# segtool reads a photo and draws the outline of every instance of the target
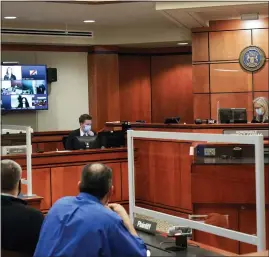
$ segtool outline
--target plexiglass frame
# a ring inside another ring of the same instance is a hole
[[[127,133],[128,159],[128,173],[129,195],[129,214],[133,223],[134,218],[134,213],[149,216],[156,219],[163,220],[175,225],[187,226],[194,229],[243,242],[257,246],[257,251],[262,251],[266,249],[265,213],[265,198],[264,175],[264,140],[262,135],[254,135],[250,136],[238,135],[209,134],[201,133],[190,133],[168,132],[144,131],[140,131],[128,130]],[[159,139],[174,140],[199,142],[224,143],[253,144],[255,148],[255,169],[256,203],[256,223],[257,233],[256,235],[252,235],[240,232],[203,223],[200,222],[174,216],[136,206],[135,195],[134,159],[134,138]]]

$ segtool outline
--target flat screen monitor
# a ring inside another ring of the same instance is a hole
[[[2,65],[1,98],[1,110],[4,111],[37,110],[48,110],[48,93],[46,69],[46,65]]]
[[[223,124],[234,123],[247,123],[247,113],[245,108],[220,108],[218,111],[219,122]]]
[[[101,147],[110,148],[115,147],[119,147],[126,146],[126,142],[125,137],[126,133],[123,131],[102,131],[104,132],[99,132],[98,135],[99,142]]]
[[[99,142],[98,140],[98,136],[96,135],[94,136],[79,136],[75,137],[74,144],[75,151],[76,150],[91,149],[95,149],[100,148]]]

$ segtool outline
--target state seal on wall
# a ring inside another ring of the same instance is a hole
[[[253,72],[257,71],[262,68],[265,63],[266,60],[264,51],[259,47],[255,46],[248,46],[241,51],[239,58],[239,62],[242,68],[248,71]]]

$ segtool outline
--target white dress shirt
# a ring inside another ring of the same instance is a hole
[[[82,130],[80,128],[80,136],[94,136],[94,133],[91,131],[89,131],[86,133]]]

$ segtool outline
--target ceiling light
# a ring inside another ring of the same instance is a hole
[[[7,16],[3,18],[5,19],[9,19],[10,20],[18,18],[14,16]]]
[[[188,43],[186,42],[180,42],[176,44],[180,45],[188,45]]]
[[[94,23],[96,21],[94,20],[84,20],[84,23]]]

